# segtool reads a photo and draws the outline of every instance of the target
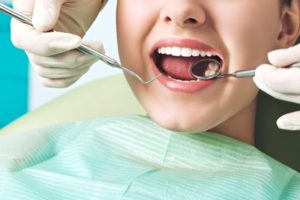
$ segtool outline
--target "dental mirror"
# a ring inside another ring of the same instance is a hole
[[[203,59],[196,62],[191,66],[190,71],[191,75],[195,78],[199,80],[210,80],[216,78],[223,78],[232,77],[237,78],[254,77],[256,69],[246,70],[234,71],[236,72],[225,74],[221,74],[221,68],[222,64],[218,61],[214,59]],[[289,68],[300,68],[300,63],[298,62],[287,66]]]
[[[251,70],[242,70],[227,74],[221,74],[221,70],[222,64],[218,61],[217,60],[208,58],[209,59],[203,59],[196,62],[191,66],[190,71],[191,75],[195,78],[199,80],[209,80],[217,78],[222,78],[233,77],[237,78],[254,77],[255,75],[255,69]]]
[[[204,59],[197,61],[191,66],[190,71],[191,75],[195,78],[199,80],[209,80],[218,77],[220,74],[221,76],[221,66],[222,66],[220,62],[214,59],[211,59],[207,58],[209,59]]]

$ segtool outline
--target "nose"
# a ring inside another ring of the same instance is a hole
[[[205,11],[198,1],[196,0],[167,0],[163,7],[161,11],[161,15],[160,16],[163,21],[169,24],[173,23],[180,27],[187,27],[196,28],[201,26],[205,23],[206,19],[206,15]]]

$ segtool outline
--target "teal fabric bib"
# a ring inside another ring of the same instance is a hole
[[[221,135],[212,133],[190,134],[177,133],[161,128],[149,119],[141,116],[121,116],[123,117],[104,118],[51,127],[26,133],[3,136],[0,140],[0,200],[97,200],[211,200],[233,200],[237,199],[248,200],[300,200],[300,177],[299,173],[285,166],[262,153],[254,147]]]

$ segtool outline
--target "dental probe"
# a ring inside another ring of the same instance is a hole
[[[114,59],[110,57],[100,53],[97,51],[83,44],[82,44],[76,49],[79,51],[83,53],[91,56],[106,63],[107,64],[113,67],[116,67],[121,69],[126,73],[134,77],[139,80],[142,84],[149,84],[158,78],[161,75],[159,75],[152,79],[147,81],[145,80],[140,76],[134,72],[123,66],[117,61]],[[31,18],[9,7],[2,3],[0,3],[0,11],[1,11],[6,14],[17,19],[22,22],[31,26],[33,26]]]

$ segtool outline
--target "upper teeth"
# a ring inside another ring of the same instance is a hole
[[[157,52],[160,54],[170,55],[175,56],[190,57],[194,56],[193,57],[203,56],[201,57],[209,57],[213,56],[213,54],[209,52],[205,52],[197,49],[188,48],[174,47],[160,47],[162,48],[158,48]]]

